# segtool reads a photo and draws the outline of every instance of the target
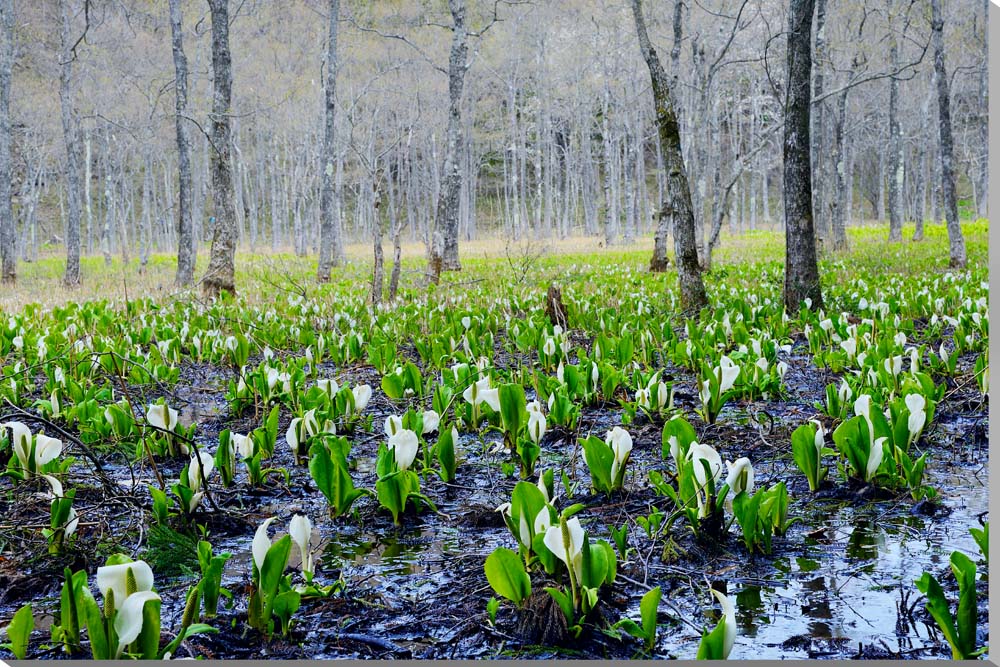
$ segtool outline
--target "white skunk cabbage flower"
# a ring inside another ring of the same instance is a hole
[[[367,406],[371,397],[372,393],[371,385],[365,384],[354,387],[352,390],[354,396],[355,406],[355,412],[358,413],[362,412]]]
[[[338,383],[332,379],[321,379],[317,381],[316,385],[328,395],[326,396],[332,397],[339,392],[339,388]]]
[[[301,569],[304,575],[309,575],[313,574],[313,556],[309,549],[310,542],[311,538],[312,526],[308,517],[304,515],[295,514],[290,521],[289,528],[289,534],[299,549],[301,556]]]
[[[172,433],[174,432],[178,423],[178,411],[163,404],[151,404],[148,408],[146,415],[146,421],[154,428]]]
[[[489,378],[483,378],[468,387],[463,393],[463,397],[466,401],[474,406],[477,406],[484,402],[488,405],[495,411],[500,411],[500,405],[498,389],[490,387],[490,382]]]
[[[419,446],[419,442],[416,433],[409,429],[401,429],[388,439],[388,447],[393,453],[396,463],[400,470],[407,470],[412,464],[416,456]]]
[[[740,367],[734,364],[728,356],[724,355],[720,358],[720,365],[717,370],[721,370],[720,394],[730,390],[733,386],[740,373]]]
[[[926,423],[926,400],[921,394],[915,393],[911,393],[906,396],[904,400],[909,412],[908,424],[909,438],[908,444],[916,440],[919,436]]]
[[[423,412],[422,427],[422,435],[424,435],[437,431],[440,423],[440,415],[434,410],[428,410]]]
[[[261,571],[268,551],[272,544],[267,532],[268,527],[277,519],[272,517],[263,522],[256,531],[252,543],[252,555],[253,561],[258,571]]]
[[[66,540],[75,532],[78,526],[78,519],[77,514],[74,508],[70,507],[65,525],[63,527],[63,535]],[[64,498],[64,493],[62,485],[60,481],[51,475],[42,475],[49,484],[53,499],[60,499]]]
[[[196,456],[192,456],[190,462],[188,469],[188,486],[194,491],[200,490],[203,483],[213,471],[215,463],[214,458],[206,452],[202,451]]]
[[[754,473],[754,469],[748,457],[740,457],[734,463],[727,460],[725,464],[728,472],[726,482],[730,489],[731,493],[735,496],[742,492],[746,492],[748,496],[752,494],[755,486]]]
[[[161,599],[157,593],[150,591],[141,591],[129,596],[118,609],[114,623],[115,632],[118,636],[118,644],[116,650],[116,659],[120,657],[125,648],[139,637],[143,626],[143,611],[146,604],[151,601]]]
[[[714,589],[710,590],[722,607],[723,612],[724,634],[724,639],[722,655],[723,659],[727,660],[734,646],[737,632],[734,601],[730,596],[725,595]]]
[[[403,428],[402,423],[402,417],[395,415],[390,415],[386,417],[384,424],[384,430],[385,434],[389,439]]]
[[[547,421],[545,416],[539,411],[530,411],[528,414],[528,433],[530,438],[536,445],[539,444],[547,429]]]
[[[572,517],[566,523],[569,540],[568,544],[564,537],[561,524],[551,525],[544,534],[543,541],[548,549],[568,567],[572,567],[578,582],[582,577],[582,549],[585,537],[584,531],[577,517]]]
[[[611,469],[611,479],[613,483],[618,479],[619,472],[624,466],[628,459],[630,453],[633,448],[633,443],[631,435],[624,429],[620,427],[615,427],[606,434],[605,442],[612,450],[614,454],[614,458]]]
[[[153,572],[146,562],[139,560],[131,562],[115,565],[99,567],[96,574],[97,586],[103,597],[108,599],[109,591],[113,593],[115,608],[120,610],[129,597],[127,593],[127,586],[128,572],[131,570],[135,583],[136,589],[133,595],[151,590],[154,584]]]
[[[880,466],[884,456],[884,444],[887,438],[884,436],[874,440],[870,451],[865,473],[865,481],[870,481]]]
[[[243,459],[247,459],[252,457],[254,452],[254,445],[253,441],[249,436],[235,433],[230,433],[230,446],[232,453]]]

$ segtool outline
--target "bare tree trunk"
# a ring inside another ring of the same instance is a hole
[[[337,57],[338,25],[340,0],[329,0],[329,19],[328,44],[324,98],[325,109],[323,151],[321,161],[320,245],[317,278],[318,282],[329,282],[331,267],[340,263],[343,257],[343,245],[341,223],[334,206],[335,186],[336,120],[336,83],[338,64]]]
[[[895,77],[890,77],[889,131],[890,135],[889,158],[889,241],[898,242],[902,240],[902,228],[904,212],[903,207],[903,193],[905,173],[904,168],[904,146],[899,117],[899,80]],[[894,40],[890,49],[890,59],[892,70],[897,70],[899,66],[898,47]]]
[[[928,158],[929,154],[926,130],[921,128],[917,143],[918,147],[918,154],[916,171],[915,195],[916,199],[915,214],[915,226],[913,241],[922,241],[924,237],[924,225],[926,214],[926,193],[928,182],[933,193],[933,170],[929,170]],[[927,117],[930,104],[933,93],[926,98],[922,108],[923,118]]]
[[[235,273],[236,219],[231,158],[232,148],[231,107],[232,69],[229,43],[228,0],[209,0],[212,26],[213,100],[211,131],[211,171],[212,191],[215,219],[209,266],[202,280],[203,291],[206,296],[218,296],[221,291],[235,293]]]
[[[456,271],[461,269],[458,250],[460,199],[462,187],[462,173],[460,164],[462,115],[461,103],[467,65],[466,0],[449,0],[449,7],[453,20],[452,32],[453,36],[449,61],[449,110],[443,180],[443,185],[437,204],[434,237],[432,245],[431,279],[436,282],[440,270]]]
[[[384,283],[384,253],[382,244],[384,229],[381,218],[378,202],[375,203],[375,218],[373,226],[373,241],[374,261],[373,274],[370,298],[372,304],[378,304],[382,302]]]
[[[697,311],[708,304],[707,297],[699,268],[697,248],[695,244],[695,219],[692,207],[690,190],[682,154],[678,122],[669,80],[649,39],[642,11],[641,0],[631,0],[631,6],[635,21],[640,48],[650,72],[658,132],[658,139],[661,144],[668,176],[666,199],[662,204],[661,216],[673,218],[682,308],[686,311]]]
[[[82,207],[81,194],[81,159],[79,141],[79,120],[77,112],[73,107],[72,66],[75,56],[72,50],[72,39],[70,35],[72,12],[68,0],[60,0],[59,6],[62,20],[61,37],[60,91],[61,113],[67,159],[66,166],[66,188],[68,204],[68,214],[65,239],[67,256],[66,266],[63,282],[66,286],[80,285],[80,231]]]
[[[954,168],[954,149],[951,123],[949,81],[945,66],[943,29],[944,25],[940,0],[931,0],[932,18],[932,38],[934,49],[934,65],[939,115],[939,139],[941,178],[944,208],[949,238],[950,252],[950,260],[949,265],[953,268],[964,268],[967,262],[965,245],[959,221]]]
[[[851,183],[850,170],[845,141],[845,131],[848,95],[849,89],[845,89],[837,95],[833,118],[832,162],[834,166],[835,180],[833,195],[831,220],[832,246],[834,250],[845,250],[847,246],[846,225],[850,216],[851,194]],[[853,64],[848,76],[853,76],[854,66]]]
[[[977,208],[977,216],[983,218],[988,217],[989,181],[989,87],[988,66],[989,60],[990,0],[982,0],[983,10],[983,37],[984,55],[979,74],[980,121],[979,125],[981,152],[979,175],[979,182]]]
[[[825,173],[826,162],[823,156],[823,139],[825,135],[826,109],[825,101],[820,101],[812,111],[811,146],[811,161],[813,189],[813,209],[815,217],[816,233],[821,242],[829,242],[830,222],[827,212],[826,196],[827,192]],[[821,97],[824,91],[825,80],[824,75],[827,53],[826,28],[827,0],[816,0],[816,16],[815,61],[813,65],[813,94],[815,99]]]
[[[810,159],[810,121],[811,91],[810,82],[812,58],[811,37],[815,0],[789,0],[789,12],[787,56],[787,89],[784,113],[784,195],[786,230],[786,269],[784,293],[785,309],[795,313],[808,298],[810,308],[822,308],[821,282],[819,278],[813,222]]]
[[[12,204],[12,185],[13,175],[12,152],[12,135],[10,117],[10,100],[12,73],[14,57],[14,11],[13,0],[0,0],[0,284],[13,285],[16,281],[16,232]]]
[[[175,127],[178,152],[178,217],[177,221],[178,253],[177,269],[175,281],[178,286],[189,286],[193,281],[196,262],[196,250],[194,242],[192,218],[192,181],[190,140],[188,122],[185,117],[187,113],[187,83],[188,71],[187,60],[183,47],[183,23],[181,0],[170,0],[169,5],[172,41],[172,48],[175,71]]]

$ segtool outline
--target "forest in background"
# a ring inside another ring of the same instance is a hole
[[[456,161],[462,177],[457,206],[459,237],[560,238],[580,234],[624,244],[653,231],[666,182],[645,64],[639,50],[629,3],[591,0],[516,2],[468,1],[468,70],[464,77]],[[15,2],[11,100],[13,192],[17,257],[29,261],[67,237],[67,155],[60,109],[60,77],[77,127],[82,188],[81,251],[147,262],[151,253],[177,249],[178,157],[170,14],[166,0]],[[942,198],[929,3],[897,0],[816,1],[812,83],[813,206],[819,243],[839,244],[843,225],[862,220],[942,220]],[[449,106],[449,49],[455,24],[447,2],[342,2],[339,7],[332,207],[347,240],[370,240],[374,232],[430,244],[445,168]],[[649,0],[644,7],[652,41],[673,78],[702,265],[724,226],[735,232],[782,223],[781,168],[787,3],[773,0]],[[319,247],[330,1],[247,1],[230,3],[232,168],[238,241],[251,250],[289,248],[304,256]],[[987,111],[986,0],[967,2],[942,2],[959,200],[966,217],[985,216]],[[187,119],[192,169],[191,217],[195,244],[211,239],[213,216],[210,168],[212,85],[212,33],[208,2],[171,0],[182,10],[182,32],[188,65]]]

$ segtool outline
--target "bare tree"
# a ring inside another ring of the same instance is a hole
[[[11,200],[12,192],[13,169],[11,148],[12,138],[10,111],[11,80],[14,57],[14,11],[13,0],[0,0],[0,284],[14,284],[16,280],[16,231]]]
[[[61,116],[66,154],[65,178],[68,209],[65,238],[67,259],[63,282],[67,286],[77,285],[81,282],[80,265],[80,229],[82,213],[82,187],[81,160],[79,136],[79,116],[74,106],[73,89],[73,63],[76,58],[75,48],[70,35],[72,17],[73,13],[68,0],[60,0],[59,7],[61,16],[60,87]]]
[[[811,37],[815,0],[789,0],[787,52],[787,85],[784,116],[784,199],[786,230],[786,261],[784,295],[785,309],[796,312],[803,302],[810,303],[810,308],[819,308],[823,305],[818,269],[812,207],[812,190],[810,160],[810,127],[812,46]]]
[[[667,236],[671,231],[669,226],[671,221],[669,216],[657,215],[657,224],[654,235],[654,249],[650,264],[650,272],[663,272],[667,270],[669,263],[667,255]],[[681,47],[683,32],[683,0],[674,0],[674,7],[672,23],[673,35],[673,42],[671,53],[672,85],[675,90],[678,84],[679,78]]]
[[[194,240],[192,217],[192,182],[190,137],[187,118],[188,72],[187,60],[183,47],[183,23],[181,0],[170,0],[169,7],[172,41],[172,49],[175,71],[175,124],[178,155],[178,219],[177,224],[178,246],[178,258],[176,280],[177,286],[189,286],[193,281],[196,262],[196,251]]]
[[[699,266],[695,235],[695,220],[690,189],[682,155],[679,126],[668,77],[648,36],[640,0],[631,0],[631,6],[635,21],[640,49],[650,72],[659,142],[662,149],[667,175],[666,199],[662,202],[659,215],[672,218],[682,307],[687,311],[696,311],[707,305],[707,298]]]
[[[453,21],[451,47],[448,72],[449,107],[445,153],[443,182],[437,205],[434,236],[431,252],[431,276],[434,281],[442,270],[461,270],[458,247],[460,197],[462,188],[462,174],[460,161],[462,116],[461,104],[466,72],[468,68],[467,57],[468,50],[466,20],[466,0],[447,0]]]
[[[890,142],[889,149],[889,223],[889,241],[898,242],[902,240],[903,208],[903,194],[905,174],[905,167],[904,146],[900,121],[899,81],[897,76],[892,76],[890,80],[889,125]],[[890,48],[890,59],[893,70],[897,70],[899,66],[899,51],[894,38]]]
[[[222,290],[235,294],[235,250],[237,237],[232,166],[231,90],[232,86],[232,68],[229,38],[228,0],[209,0],[212,29],[213,101],[211,120],[211,180],[215,219],[209,266],[202,280],[203,292],[209,296],[217,296]]]
[[[343,250],[341,223],[334,204],[335,189],[336,129],[336,82],[338,65],[337,56],[338,28],[340,0],[329,0],[329,17],[328,46],[326,62],[326,76],[324,90],[324,135],[321,162],[320,246],[317,276],[318,282],[329,282],[331,267],[342,260]]]
[[[954,268],[964,268],[967,261],[964,239],[959,222],[954,167],[954,146],[951,121],[949,81],[945,65],[943,29],[944,25],[940,0],[930,0],[932,15],[931,31],[934,50],[934,66],[939,116],[938,128],[939,132],[939,151],[942,189],[950,249],[950,266]]]

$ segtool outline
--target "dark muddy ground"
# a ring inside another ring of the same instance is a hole
[[[775,538],[773,554],[748,556],[735,526],[721,545],[700,545],[680,522],[668,538],[651,542],[633,519],[668,503],[649,488],[646,471],[668,469],[660,454],[660,424],[641,420],[629,426],[635,444],[625,493],[612,497],[589,495],[589,478],[575,437],[599,434],[620,423],[620,411],[612,405],[584,409],[578,434],[552,429],[545,437],[540,469],[565,470],[578,485],[573,501],[589,505],[580,517],[590,532],[607,538],[607,526],[630,522],[629,545],[634,549],[602,606],[602,615],[612,622],[625,615],[638,619],[639,598],[652,586],[664,587],[655,657],[694,657],[702,628],[717,622],[707,588],[712,584],[737,596],[739,635],[731,658],[939,658],[950,654],[929,619],[913,583],[925,569],[950,582],[947,559],[953,549],[977,553],[967,530],[987,518],[988,411],[973,383],[950,387],[920,445],[932,452],[927,474],[942,498],[937,508],[847,487],[833,470],[826,487],[813,496],[790,457],[789,433],[817,413],[813,405],[836,375],[817,369],[799,348],[782,358],[789,363],[787,400],[729,404],[715,426],[706,426],[693,414],[696,398],[692,376],[682,369],[665,369],[678,381],[676,402],[699,432],[699,441],[714,445],[726,460],[750,456],[760,486],[786,480],[791,497],[790,516],[801,518],[784,537]],[[494,628],[487,623],[486,602],[493,594],[483,575],[483,561],[496,546],[516,546],[495,507],[508,499],[516,479],[501,475],[498,454],[490,453],[500,435],[462,436],[463,459],[454,485],[429,474],[421,484],[439,511],[408,512],[398,528],[371,498],[358,501],[354,518],[328,519],[325,501],[302,466],[295,466],[282,438],[290,416],[284,413],[274,465],[290,469],[290,484],[276,476],[265,490],[248,490],[242,467],[231,490],[215,485],[202,510],[216,552],[231,551],[223,582],[235,599],[212,623],[220,633],[188,639],[178,654],[214,658],[433,658],[534,657],[629,658],[639,653],[633,640],[616,640],[589,625],[581,637],[558,646],[538,646],[539,626],[554,623],[551,606],[538,602],[536,623],[503,604]],[[8,618],[24,601],[34,601],[37,624],[32,647],[43,641],[58,607],[59,576],[64,565],[94,571],[110,553],[123,552],[152,563],[164,604],[164,629],[177,627],[184,593],[198,565],[155,539],[150,530],[148,485],[157,483],[151,468],[128,468],[123,456],[104,456],[101,462],[117,493],[109,493],[90,477],[70,480],[78,490],[79,538],[68,557],[49,558],[37,527],[48,522],[48,506],[43,487],[26,485],[2,494],[0,536],[20,557],[0,562],[0,618]],[[326,599],[303,601],[290,638],[266,642],[245,627],[251,537],[264,518],[278,516],[271,535],[285,531],[292,513],[308,513],[315,527],[313,548],[320,551],[317,584],[345,583],[343,591]],[[230,416],[223,397],[226,375],[213,367],[188,364],[168,401],[182,407],[181,423],[198,423],[198,442],[212,452],[224,427],[243,434],[259,425],[259,415]],[[373,433],[354,435],[355,485],[374,486],[374,458],[386,415],[404,411],[376,391],[366,413],[373,417]],[[379,374],[368,366],[351,369],[323,368],[319,374],[379,387]],[[178,478],[181,461],[162,461],[157,470],[169,482]],[[56,648],[32,653],[32,657],[57,658],[62,653]],[[983,589],[981,628],[985,639],[985,593]],[[145,401],[162,394],[151,388]]]

